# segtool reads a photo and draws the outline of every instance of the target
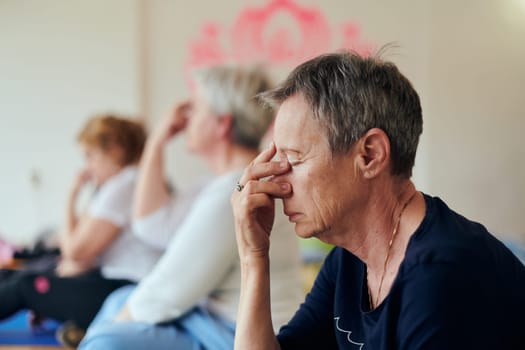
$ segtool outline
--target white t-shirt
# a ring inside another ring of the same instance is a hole
[[[89,215],[94,218],[106,220],[122,229],[117,237],[100,257],[99,263],[103,277],[114,279],[128,279],[132,281],[139,281],[149,272],[158,260],[162,253],[160,249],[146,244],[133,234],[131,228],[133,194],[137,176],[137,166],[127,166],[104,183],[95,194],[88,209]]]
[[[212,312],[230,321],[235,322],[240,293],[240,267],[235,237],[233,213],[230,203],[230,196],[238,179],[242,175],[240,170],[218,177],[212,181],[200,191],[192,190],[189,195],[184,195],[148,216],[134,222],[135,232],[152,244],[158,239],[159,246],[163,244],[168,236],[167,232],[171,232],[171,237],[166,251],[151,273],[143,279],[127,301],[133,318],[138,321],[157,323],[175,319],[197,305],[204,305]],[[270,256],[271,266],[271,287],[272,317],[276,330],[291,318],[304,298],[300,276],[300,257],[298,243],[293,227],[278,208],[276,212],[276,221],[272,232]],[[186,207],[174,206],[178,199],[186,203]],[[184,210],[185,216],[180,215],[179,210]],[[175,217],[182,218],[179,222]]]

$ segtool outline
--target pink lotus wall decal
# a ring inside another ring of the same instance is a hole
[[[301,61],[320,52],[327,52],[330,48],[331,31],[328,23],[320,10],[303,8],[290,0],[276,0],[268,3],[264,8],[247,8],[241,11],[233,26],[232,35],[232,53],[235,60],[240,62],[261,60],[276,63],[286,63],[292,61]]]
[[[342,48],[351,49],[363,55],[369,55],[375,47],[362,39],[360,24],[352,22],[347,22],[334,26],[329,23],[320,9],[303,7],[293,0],[271,0],[263,7],[252,7],[248,6],[241,10],[231,26],[210,21],[203,24],[198,37],[190,41],[188,45],[188,55],[185,68],[186,73],[196,67],[230,62],[239,63],[262,63],[292,67],[310,58],[323,53]]]

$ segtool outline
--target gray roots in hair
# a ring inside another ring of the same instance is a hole
[[[273,118],[275,112],[270,108],[261,104],[256,95],[274,87],[267,74],[259,67],[243,67],[231,65],[221,65],[206,68],[195,71],[193,75],[195,81],[202,90],[204,95],[212,110],[218,116],[231,115],[233,120],[232,133],[232,142],[251,149],[257,149]]]
[[[411,177],[415,159],[416,151],[423,125],[419,96],[407,78],[403,76],[394,64],[383,60],[378,57],[362,57],[356,53],[344,51],[319,56],[304,63],[295,68],[285,81],[274,89],[258,95],[262,100],[273,107],[277,107],[294,94],[301,94],[306,100],[312,110],[312,116],[325,131],[332,154],[336,155],[348,152],[354,143],[372,128],[382,129],[389,138],[391,150],[391,172],[393,176]]]

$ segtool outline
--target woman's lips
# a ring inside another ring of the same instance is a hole
[[[302,214],[300,213],[293,212],[291,213],[285,213],[288,217],[290,222],[296,222]]]

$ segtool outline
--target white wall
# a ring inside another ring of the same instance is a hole
[[[496,233],[502,236],[518,235],[525,239],[525,145],[524,137],[525,127],[524,89],[525,79],[525,0],[496,1],[482,0],[448,2],[431,2],[432,32],[430,36],[429,90],[425,102],[425,133],[429,140],[427,169],[429,190],[441,196],[452,206],[469,218],[483,222]]]
[[[198,38],[205,23],[214,22],[220,26],[219,38],[223,49],[228,52],[231,45],[229,31],[244,8],[262,8],[269,2],[264,0],[213,2],[197,0],[189,4],[184,1],[149,0],[147,8],[147,48],[148,55],[146,67],[147,75],[147,110],[151,123],[155,124],[173,102],[188,95],[187,87],[184,81],[183,68],[189,55],[188,50],[191,43]],[[342,40],[340,32],[343,23],[352,22],[362,27],[361,40],[381,46],[386,43],[397,42],[401,48],[392,51],[392,57],[414,82],[422,96],[427,86],[429,41],[430,31],[428,17],[428,5],[424,2],[416,2],[409,0],[402,0],[390,5],[382,1],[367,2],[340,0],[317,1],[313,0],[299,0],[295,1],[306,8],[319,10],[330,23],[332,34],[332,49],[339,49],[338,43]],[[193,180],[193,175],[208,172],[203,164],[186,153],[183,138],[175,140],[170,150],[169,169],[172,178],[177,184],[185,185]],[[271,70],[277,81],[283,79],[296,64],[285,64],[271,66]],[[426,167],[418,165],[424,164],[426,158],[420,156],[415,174],[418,183],[426,184]],[[295,29],[293,25],[284,23],[285,27]],[[422,140],[422,149],[424,149],[426,140]]]
[[[74,133],[90,112],[108,108],[135,113],[144,111],[151,125],[155,124],[173,102],[188,95],[183,73],[190,41],[198,37],[204,23],[213,21],[229,29],[242,9],[266,5],[266,0],[214,2],[200,0],[68,1],[64,0],[32,1],[0,0],[0,140],[0,230],[26,235],[45,223],[58,223],[61,217],[65,189],[81,157],[72,146]],[[398,64],[420,93],[424,114],[424,132],[416,162],[415,181],[422,190],[440,196],[459,212],[484,223],[498,235],[525,236],[524,214],[525,210],[525,143],[521,136],[525,120],[521,101],[524,96],[521,86],[525,80],[525,0],[507,0],[421,1],[295,0],[299,5],[318,8],[330,22],[332,34],[336,36],[343,22],[351,21],[360,25],[362,39],[378,45],[396,41],[400,46],[385,56]],[[176,183],[184,186],[206,170],[202,163],[185,154],[184,139],[179,139],[170,147],[169,172]],[[31,169],[37,169],[43,179],[39,196],[29,183]],[[292,66],[272,66],[276,77],[282,77]],[[220,44],[228,46],[228,39],[223,36]]]
[[[112,110],[137,114],[141,110],[138,105],[140,91],[138,85],[137,1],[119,0],[106,1],[8,0],[0,2],[0,227],[0,235],[7,235],[16,242],[26,242],[42,227],[60,225],[67,190],[73,175],[81,163],[81,154],[75,146],[76,133],[92,112]],[[39,185],[30,182],[33,173],[41,179]]]

